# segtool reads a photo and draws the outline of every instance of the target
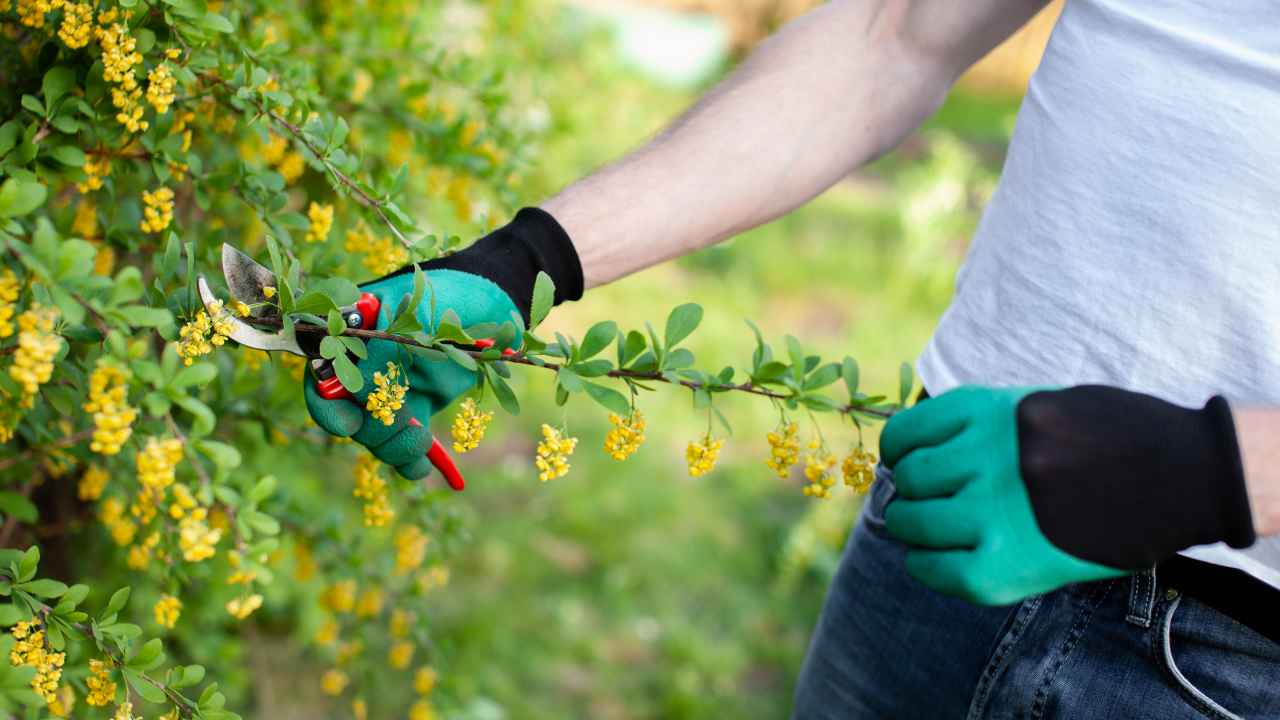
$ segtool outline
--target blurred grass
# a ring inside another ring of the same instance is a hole
[[[706,413],[693,412],[688,394],[665,387],[640,399],[648,422],[648,441],[634,458],[619,464],[600,451],[607,413],[587,400],[574,398],[565,410],[553,407],[548,373],[529,371],[516,374],[525,410],[519,419],[498,418],[483,448],[462,459],[471,476],[463,506],[474,533],[470,548],[459,554],[449,591],[440,595],[431,622],[452,687],[482,717],[536,718],[675,718],[784,717],[822,595],[859,502],[844,491],[825,504],[801,497],[798,477],[782,483],[762,463],[777,412],[761,398],[731,397],[719,402],[735,426],[715,473],[691,480],[683,467],[684,444],[706,429]],[[689,343],[705,370],[746,363],[754,343],[742,318],[754,318],[772,343],[791,333],[828,359],[851,354],[861,363],[866,389],[893,393],[900,361],[915,359],[950,294],[952,277],[1001,161],[1018,98],[960,92],[905,147],[786,217],[726,243],[589,293],[584,301],[555,311],[546,328],[579,335],[595,320],[610,318],[629,328],[661,323],[673,305],[694,300],[706,308],[705,322]],[[539,92],[552,112],[554,135],[524,191],[532,203],[642,142],[695,98],[691,94],[664,89],[623,69],[604,44],[593,39],[543,59]],[[537,483],[531,461],[538,424],[562,420],[581,438],[570,475],[545,485]],[[839,453],[856,440],[851,425],[826,420],[823,431]]]

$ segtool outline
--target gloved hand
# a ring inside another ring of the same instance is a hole
[[[883,460],[893,470],[897,496],[885,510],[886,532],[909,546],[905,566],[912,576],[933,589],[981,604],[1007,604],[1072,583],[1105,579],[1144,569],[1186,547],[1223,541],[1237,548],[1250,546],[1255,538],[1233,421],[1228,403],[1219,395],[1201,409],[1186,409],[1147,395],[1101,386],[1081,386],[1058,390],[969,386],[927,400],[889,419],[879,443]]]
[[[522,209],[511,223],[457,253],[420,264],[432,289],[415,310],[424,328],[434,329],[446,310],[454,310],[464,328],[481,323],[521,322],[520,331],[528,324],[535,279],[539,271],[547,272],[555,284],[555,304],[580,298],[583,291],[582,271],[571,241],[553,217],[538,208]],[[425,455],[431,444],[428,418],[475,385],[475,374],[451,362],[430,360],[410,353],[401,345],[384,339],[367,342],[368,356],[356,364],[364,377],[364,387],[354,395],[359,404],[346,399],[330,400],[319,396],[314,378],[308,371],[304,380],[306,404],[312,417],[321,428],[334,435],[352,438],[408,479],[415,480],[428,476],[432,466]],[[385,372],[389,360],[404,368],[409,388],[391,426],[372,416],[365,408],[368,395],[375,390],[374,372]],[[376,329],[386,329],[402,297],[413,293],[413,265],[361,286],[361,290],[376,295],[381,305]],[[435,297],[435,316],[431,315],[430,295]]]

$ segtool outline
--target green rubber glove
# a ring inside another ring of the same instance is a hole
[[[1021,473],[1016,409],[1023,397],[1042,388],[1001,388],[963,387],[923,402],[894,416],[885,426],[879,443],[884,463],[893,470],[897,496],[885,510],[886,531],[909,546],[905,561],[908,574],[935,590],[983,605],[1005,605],[1073,583],[1123,576],[1127,572],[1074,557],[1052,544],[1039,528]]]
[[[404,477],[414,480],[428,476],[432,467],[425,455],[431,444],[431,433],[427,426],[432,415],[474,386],[475,374],[448,360],[430,360],[410,353],[400,344],[385,340],[372,340],[367,343],[368,356],[356,364],[365,380],[363,389],[354,394],[359,404],[346,399],[329,401],[319,395],[311,372],[306,373],[305,396],[309,412],[319,426],[331,434],[352,439],[368,448],[379,460],[394,467]],[[425,298],[416,310],[419,321],[429,330],[435,328],[445,310],[454,310],[464,328],[481,323],[519,323],[518,330],[524,330],[520,312],[510,296],[492,281],[475,274],[449,269],[432,269],[424,272],[436,299],[435,317],[429,317],[430,301]],[[373,417],[365,409],[366,398],[375,389],[373,373],[386,371],[388,361],[404,369],[409,387],[403,407],[397,412],[391,426]],[[377,329],[385,329],[402,298],[413,293],[413,272],[405,272],[364,285],[361,289],[377,296],[381,304]]]

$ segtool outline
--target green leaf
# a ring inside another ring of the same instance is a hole
[[[859,367],[856,361],[850,356],[846,356],[843,360],[841,368],[841,375],[851,398],[857,394],[859,382]]]
[[[703,315],[703,310],[701,306],[695,303],[687,303],[674,308],[668,316],[664,335],[667,349],[670,349],[690,335],[701,322]]]
[[[904,362],[900,365],[899,380],[899,386],[900,404],[906,406],[910,396],[914,383],[914,378],[912,366],[908,362]]]
[[[38,518],[38,511],[36,506],[26,497],[18,493],[10,491],[0,491],[0,512],[17,520],[24,523],[35,523]]]
[[[242,461],[242,456],[240,452],[235,446],[221,442],[206,439],[202,439],[194,442],[197,449],[210,458],[218,468],[228,470],[239,467]]]
[[[22,107],[38,115],[43,116],[46,114],[44,104],[37,98],[28,94],[24,94],[21,98],[21,103]]]
[[[61,164],[73,167],[81,167],[85,165],[87,159],[85,153],[80,149],[70,145],[64,145],[53,148],[50,155]]]
[[[185,395],[179,395],[171,398],[171,401],[193,415],[191,433],[192,437],[200,437],[209,434],[216,425],[216,418],[209,406],[197,398]]]
[[[27,618],[27,615],[20,608],[12,604],[0,605],[0,627],[6,627],[11,626]]]
[[[211,363],[205,362],[200,362],[189,366],[183,367],[171,381],[171,386],[176,389],[184,389],[189,387],[206,385],[214,380],[217,376],[217,367]]]
[[[162,704],[167,702],[167,696],[158,688],[153,685],[135,670],[128,668],[124,668],[123,673],[129,681],[132,688],[142,699],[150,703],[157,704]]]
[[[632,330],[626,334],[625,340],[619,339],[618,367],[626,367],[637,357],[644,351],[647,346],[647,341],[644,335],[638,331]]]
[[[308,291],[298,298],[293,307],[291,312],[302,314],[326,314],[337,309],[335,302],[332,298],[320,292]]]
[[[366,359],[368,355],[367,347],[362,339],[356,337],[346,336],[341,336],[337,338],[343,345],[346,349],[360,359]]]
[[[580,347],[580,358],[586,360],[598,354],[606,348],[614,341],[618,334],[617,324],[610,320],[597,323],[589,329]]]
[[[34,180],[25,180],[10,176],[0,187],[0,218],[16,217],[25,215],[39,207],[45,202],[47,191],[44,185]]]
[[[500,376],[496,372],[489,375],[488,380],[495,397],[503,409],[511,415],[519,415],[520,411],[520,407],[518,399],[507,381]]]
[[[110,303],[116,305],[135,301],[143,295],[144,289],[141,272],[137,266],[131,265],[125,267],[116,275],[112,288]]]
[[[245,514],[245,519],[254,530],[265,535],[275,535],[279,533],[280,529],[279,523],[275,518],[260,512],[252,511]]]
[[[276,488],[277,484],[277,478],[273,475],[266,475],[261,478],[248,493],[247,498],[250,502],[256,504],[266,499],[272,495]]]
[[[118,308],[117,312],[128,324],[139,327],[162,327],[172,323],[172,315],[168,310],[140,305],[132,305]]]
[[[552,308],[554,300],[554,283],[549,275],[540,270],[536,276],[531,306],[530,329],[536,328],[545,318]]]
[[[55,598],[59,597],[67,591],[68,587],[64,583],[50,579],[38,579],[22,583],[16,586],[18,588],[37,596],[45,598]]]
[[[447,344],[441,344],[440,347],[442,347],[450,360],[464,368],[471,371],[475,371],[477,367],[476,361],[472,356],[453,345]]]
[[[40,551],[38,546],[33,545],[25,551],[18,565],[18,577],[15,579],[21,582],[25,582],[34,577],[40,560]]]
[[[317,293],[331,300],[334,305],[341,307],[355,304],[360,295],[360,291],[356,284],[345,278],[323,278],[308,282],[308,294]]]
[[[663,365],[663,370],[676,370],[691,367],[695,362],[695,358],[692,352],[684,348],[678,348],[669,352],[664,360]]]
[[[220,33],[230,33],[234,32],[235,28],[227,18],[217,13],[209,12],[200,18],[199,22],[201,26],[209,30]]]
[[[347,326],[342,314],[335,309],[329,309],[327,319],[327,329],[330,336],[341,336],[347,328]]]
[[[182,668],[180,680],[176,683],[181,687],[185,687],[197,684],[203,680],[205,676],[205,668],[200,665],[189,665]]]
[[[345,346],[337,337],[331,336],[326,336],[320,340],[319,351],[322,357],[328,359],[335,359],[340,355],[345,354]]]
[[[363,388],[365,383],[363,376],[355,365],[345,353],[340,353],[333,360],[335,371],[341,384],[351,393],[359,393]]]
[[[103,612],[103,616],[112,615],[117,613],[125,607],[129,598],[131,591],[131,587],[126,586],[119,589],[111,596],[107,605]]]
[[[557,379],[558,385],[568,392],[574,393],[583,391],[584,387],[584,383],[578,375],[566,368],[562,368],[557,371]]]
[[[794,380],[798,383],[802,383],[806,368],[806,359],[803,352],[803,349],[798,340],[793,336],[787,335],[785,339],[792,364],[791,369]]]
[[[828,363],[810,374],[804,381],[803,386],[804,390],[813,390],[828,386],[840,378],[841,370],[841,365],[834,363]]]
[[[62,603],[68,603],[74,607],[83,601],[87,596],[90,590],[89,586],[82,584],[76,584],[69,587],[67,591],[62,597]]]
[[[595,383],[585,382],[584,386],[588,395],[598,403],[611,411],[624,416],[630,412],[630,404],[626,397],[616,390]]]
[[[73,69],[63,66],[55,66],[45,73],[42,83],[42,91],[45,101],[45,105],[50,108],[75,85],[75,73]]]

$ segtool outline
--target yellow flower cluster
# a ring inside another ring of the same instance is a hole
[[[155,109],[158,115],[167,112],[174,101],[176,96],[175,92],[176,80],[168,63],[161,63],[148,72],[147,100]]]
[[[83,194],[102,188],[104,178],[110,174],[111,168],[111,161],[110,156],[104,153],[89,153],[82,168],[86,176],[85,180],[77,183],[77,190]]]
[[[23,621],[16,624],[11,632],[16,641],[10,652],[10,663],[14,666],[28,666],[36,668],[36,673],[31,682],[31,688],[49,704],[56,702],[56,694],[61,677],[65,654],[61,652],[50,652],[46,645],[45,631],[36,621]]]
[[[77,486],[77,492],[78,498],[84,501],[95,501],[99,499],[109,479],[108,473],[97,465],[89,465],[86,469]]]
[[[142,720],[142,717],[134,716],[132,712],[132,705],[131,701],[127,701],[117,706],[117,711],[113,715],[112,720]]]
[[[17,0],[17,9],[21,24],[34,28],[43,28],[45,14],[51,11],[60,0]]]
[[[93,658],[89,663],[90,674],[86,681],[86,685],[89,691],[85,701],[91,706],[102,707],[114,702],[117,686],[110,676],[111,669],[107,662]]]
[[[690,477],[697,477],[707,474],[713,470],[724,443],[724,439],[715,439],[709,433],[700,440],[689,442],[686,451],[686,461]]]
[[[154,233],[159,233],[168,227],[172,221],[174,200],[173,190],[163,186],[153,191],[143,191],[142,198],[145,206],[143,212],[144,217],[140,224],[140,228],[143,232]]]
[[[92,198],[84,198],[77,206],[71,226],[71,231],[81,238],[94,238],[97,233],[97,223],[96,206]]]
[[[13,318],[16,313],[16,302],[20,294],[21,284],[17,277],[12,270],[6,268],[0,275],[0,338],[11,337],[14,332]]]
[[[438,717],[430,705],[426,700],[417,700],[411,705],[408,718],[411,720],[434,720]]]
[[[408,386],[397,382],[401,371],[394,363],[389,361],[386,366],[386,373],[380,372],[375,372],[373,378],[376,389],[367,396],[366,407],[373,417],[381,421],[384,425],[389,426],[394,423],[395,413],[404,405],[404,399]]]
[[[398,608],[392,611],[391,619],[389,625],[389,633],[392,638],[402,638],[407,637],[410,631],[410,627],[414,619],[412,614],[402,609]]]
[[[615,413],[610,413],[609,421],[613,426],[606,435],[604,442],[604,451],[617,461],[624,461],[636,452],[645,439],[644,433],[646,425],[644,417],[638,409],[633,408],[630,414],[624,418]]]
[[[126,559],[126,563],[131,569],[140,570],[145,570],[150,564],[161,539],[159,531],[152,531],[141,543],[130,546]]]
[[[116,120],[133,133],[145,131],[149,128],[149,123],[141,118],[145,109],[140,100],[142,92],[135,75],[135,67],[142,63],[142,55],[136,49],[136,39],[130,35],[126,24],[119,23],[120,13],[116,7],[100,14],[96,34],[102,50],[103,74],[104,80],[116,86],[111,88],[112,102],[117,111]]]
[[[792,422],[780,426],[773,432],[768,433],[767,437],[771,450],[770,458],[764,463],[775,472],[780,479],[786,479],[789,475],[790,469],[799,460],[799,450],[798,427],[796,423]]]
[[[102,501],[99,510],[99,518],[111,535],[114,542],[120,546],[128,545],[134,538],[137,528],[134,522],[126,515],[125,508],[122,502],[115,498],[108,498]]]
[[[135,461],[139,483],[141,484],[143,494],[149,494],[157,502],[164,497],[166,490],[174,482],[176,466],[181,461],[183,454],[183,446],[181,441],[175,438],[161,440],[155,437],[150,437],[142,450],[138,452]]]
[[[361,592],[357,600],[354,612],[357,617],[365,618],[377,616],[381,613],[384,603],[385,597],[381,590],[376,587],[368,588]]]
[[[388,664],[394,669],[401,670],[405,669],[411,664],[415,648],[412,642],[404,640],[393,643],[388,652]]]
[[[842,475],[844,483],[858,493],[865,493],[870,487],[874,479],[874,466],[877,461],[876,455],[865,450],[860,446],[851,451],[844,459],[841,465]]]
[[[317,645],[324,646],[332,645],[336,641],[339,629],[338,623],[331,618],[325,620],[317,630],[314,637],[314,641]]]
[[[349,683],[349,679],[346,673],[337,668],[331,668],[322,675],[320,683],[322,691],[326,694],[335,697],[342,694]]]
[[[167,629],[172,629],[176,624],[183,606],[181,600],[174,596],[166,594],[161,596],[154,606],[153,611],[156,623]]]
[[[434,564],[425,571],[419,574],[416,579],[419,590],[424,593],[448,585],[450,578],[450,572],[448,567],[440,564]]]
[[[806,453],[804,474],[808,483],[803,489],[803,493],[808,496],[825,499],[830,497],[830,488],[834,485],[835,479],[832,472],[837,463],[837,457],[815,440],[809,444],[811,451]]]
[[[494,415],[493,411],[482,411],[473,398],[465,398],[459,406],[459,412],[454,416],[451,427],[451,434],[454,441],[452,446],[456,452],[465,453],[476,448],[482,440],[487,428]]]
[[[535,465],[539,472],[539,480],[545,482],[566,475],[570,468],[568,458],[574,451],[578,442],[576,438],[564,436],[562,431],[544,423],[540,428],[544,439],[538,444]]]
[[[356,584],[354,580],[348,579],[333,583],[321,594],[321,605],[336,613],[347,613],[353,610],[356,600]]]
[[[205,507],[198,507],[185,515],[179,522],[179,546],[186,562],[199,562],[212,557],[215,553],[215,547],[221,538],[223,530],[215,527],[211,528],[207,520],[208,512]]]
[[[374,275],[382,275],[398,269],[409,261],[408,251],[389,237],[375,237],[366,225],[361,224],[347,231],[344,248],[349,253],[360,254],[363,265]]]
[[[238,620],[243,620],[262,606],[263,598],[262,594],[253,594],[234,598],[226,602],[225,609],[230,615]]]
[[[71,685],[63,684],[58,689],[55,695],[55,699],[48,704],[49,711],[52,716],[60,718],[65,718],[69,717],[75,705],[76,697],[74,689]]]
[[[195,358],[213,352],[215,347],[223,345],[233,331],[230,313],[225,309],[220,301],[214,301],[208,306],[212,316],[204,310],[198,311],[195,319],[183,325],[179,332],[179,338],[174,349],[183,360],[185,365],[192,365]]]
[[[89,380],[89,399],[83,406],[84,410],[93,414],[95,428],[90,447],[92,451],[105,455],[116,455],[132,433],[131,423],[137,418],[137,409],[128,404],[127,399],[129,373],[100,358]]]
[[[58,33],[59,37],[69,49],[76,49],[81,48],[88,44],[92,37],[93,31],[93,10],[90,4],[82,2],[67,2],[64,6],[64,16]]]
[[[322,204],[314,202],[309,203],[308,211],[309,227],[305,236],[305,241],[309,243],[321,242],[325,240],[332,227],[334,216],[334,206],[330,204]]]
[[[19,404],[26,409],[32,407],[40,386],[50,380],[54,368],[53,359],[62,347],[62,339],[52,331],[59,315],[56,309],[33,305],[18,317],[18,345],[13,362],[8,371],[10,376],[22,386],[23,395]]]
[[[353,74],[353,84],[349,95],[351,102],[358,104],[362,102],[373,85],[373,77],[368,71],[362,68],[357,68]]]
[[[355,486],[352,496],[364,500],[363,514],[365,527],[380,527],[386,525],[395,515],[389,504],[387,483],[380,474],[378,461],[368,454],[360,454],[355,470]]]
[[[413,686],[416,693],[423,695],[429,695],[436,686],[438,678],[436,671],[429,666],[425,666],[418,669],[415,674]]]
[[[418,568],[425,559],[427,548],[431,538],[415,525],[404,525],[397,530],[394,538],[396,549],[395,571],[396,575],[404,575]]]

